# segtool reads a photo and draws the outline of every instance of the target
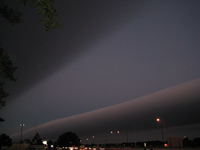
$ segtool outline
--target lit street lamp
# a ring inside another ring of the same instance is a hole
[[[118,130],[115,132],[118,134],[121,132]],[[110,133],[113,134],[115,133],[111,130]]]
[[[161,127],[162,139],[163,143],[164,141],[164,136],[165,126],[165,122],[161,120],[159,119],[161,118],[157,118],[156,121],[161,123]]]
[[[87,138],[86,138],[87,144],[90,144],[88,143],[89,139]]]
[[[21,128],[20,143],[20,150],[21,150],[22,137],[23,127],[26,125],[24,124],[20,124]]]
[[[94,140],[95,136],[92,136],[93,140],[93,144],[94,144]]]
[[[20,144],[22,142],[22,138],[23,126],[24,128],[25,124],[20,124],[21,128],[21,132],[20,139]]]
[[[117,130],[117,134],[121,133],[119,132],[121,131]],[[109,132],[112,134],[115,132],[111,131]]]

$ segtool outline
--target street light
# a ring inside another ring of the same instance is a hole
[[[93,140],[93,144],[94,144],[94,140],[95,136],[92,136]]]
[[[20,138],[20,142],[22,142],[22,138],[23,126],[24,128],[25,124],[20,124],[21,128],[21,133]]]
[[[163,143],[164,141],[164,136],[165,126],[165,122],[161,120],[159,119],[161,118],[157,118],[156,121],[161,123],[161,127],[162,139]]]
[[[118,130],[115,132],[118,134],[121,132]],[[113,134],[114,134],[114,133],[111,129],[110,133]],[[113,136],[114,136],[115,135],[113,135]]]
[[[87,144],[90,144],[88,143],[89,139],[87,138],[86,138]]]
[[[121,132],[118,130],[116,132],[118,134]],[[110,131],[111,134],[115,133],[112,131]]]
[[[20,150],[21,150],[22,137],[23,127],[26,125],[24,124],[20,124],[21,128],[20,143]]]

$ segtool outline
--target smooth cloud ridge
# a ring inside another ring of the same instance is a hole
[[[188,82],[169,88],[159,91],[155,93],[128,101],[123,103],[108,107],[85,113],[68,117],[55,120],[45,123],[36,127],[31,128],[23,132],[23,139],[30,139],[34,136],[35,132],[39,132],[42,138],[57,139],[58,136],[67,131],[72,131],[76,133],[81,137],[85,137],[95,135],[103,135],[107,134],[111,130],[119,130],[123,132],[133,131],[133,126],[136,122],[137,129],[138,131],[145,130],[153,130],[159,127],[156,124],[155,118],[160,117],[166,124],[166,128],[171,128],[179,126],[185,126],[192,125],[200,123],[200,114],[199,110],[200,102],[200,78],[192,81]],[[20,133],[18,133],[10,136],[14,140],[18,140]]]

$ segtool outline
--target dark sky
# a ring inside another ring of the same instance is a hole
[[[55,2],[55,6],[59,13],[59,20],[63,25],[50,33],[44,32],[41,25],[39,23],[40,17],[34,9],[14,4],[11,0],[7,2],[24,12],[24,22],[13,26],[1,18],[0,40],[2,48],[9,53],[14,63],[18,68],[15,75],[18,80],[16,83],[8,83],[6,88],[10,95],[6,100],[6,107],[0,110],[2,116],[6,121],[0,124],[4,132],[10,135],[20,131],[19,123],[26,123],[26,129],[57,119],[76,115],[121,103],[143,96],[189,81],[200,78],[200,27],[200,1],[191,0],[179,1],[167,0],[159,1],[109,0],[94,0],[80,1],[65,0]]]

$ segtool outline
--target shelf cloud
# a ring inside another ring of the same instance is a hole
[[[200,102],[200,78],[192,81],[159,91],[146,96],[141,97],[119,104],[89,112],[81,114],[59,119],[53,120],[49,122],[42,124],[24,131],[23,136],[24,139],[28,138],[32,138],[37,131],[42,137],[53,139],[57,139],[59,135],[67,131],[71,131],[77,133],[81,137],[85,137],[95,135],[104,135],[111,130],[119,130],[123,132],[133,131],[133,126],[135,123],[138,131],[147,130],[153,130],[157,128],[155,119],[158,117],[166,124],[166,128],[171,128],[179,126],[184,126],[192,125],[200,123],[200,114],[199,110]],[[11,136],[12,139],[19,139],[20,133]]]

